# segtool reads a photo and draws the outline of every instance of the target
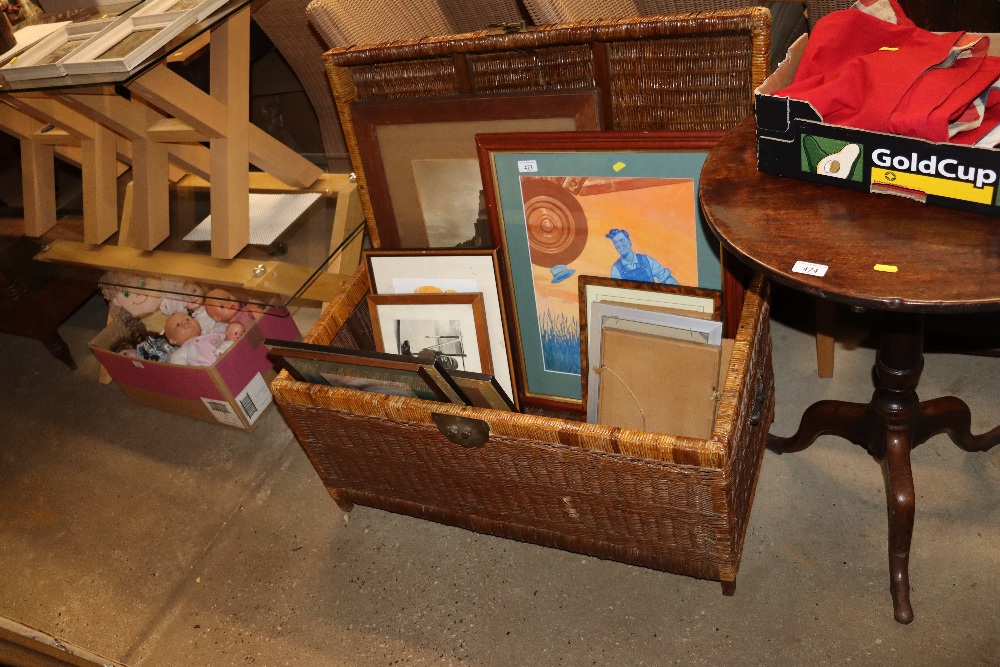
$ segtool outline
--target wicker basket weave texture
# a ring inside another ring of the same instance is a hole
[[[423,99],[471,94],[482,95],[598,89],[607,106],[603,110],[605,130],[727,130],[753,113],[753,89],[763,81],[769,70],[770,13],[762,7],[641,18],[597,20],[567,25],[544,26],[513,34],[491,31],[362,47],[330,49],[325,56],[328,73],[357,180],[372,243],[382,245],[368,192],[368,181],[353,123],[352,104],[365,101]]]
[[[837,11],[850,8],[854,4],[854,0],[806,0],[807,15],[810,31],[815,25],[816,21],[832,11]]]
[[[522,0],[536,25],[566,23],[599,18],[622,18],[653,14],[661,12],[641,12],[635,0]]]
[[[283,372],[271,385],[276,402],[329,491],[345,510],[358,503],[491,534],[698,577],[732,582],[735,578],[763,451],[764,437],[773,415],[773,380],[770,351],[767,283],[757,277],[748,293],[712,436],[707,441],[538,416],[470,408],[296,382]],[[346,291],[333,301],[305,340],[321,345],[334,341],[368,291],[366,275],[359,273]],[[466,449],[449,442],[433,424],[432,413],[460,415],[488,422],[491,436],[482,448]]]

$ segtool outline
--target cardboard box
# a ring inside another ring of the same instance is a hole
[[[250,431],[254,429],[260,417],[273,402],[268,383],[277,374],[267,356],[268,349],[263,343],[265,337],[296,341],[301,334],[286,308],[272,307],[228,350],[211,366],[186,366],[138,359],[112,352],[107,349],[121,333],[116,325],[108,325],[90,344],[91,350],[113,379],[131,400],[142,405]]]
[[[1000,151],[992,148],[964,146],[826,124],[809,103],[773,94],[790,84],[803,54],[808,37],[804,35],[792,45],[784,62],[755,90],[755,104],[758,152],[758,168],[761,172],[836,186],[853,190],[898,195],[940,206],[1000,217],[998,197],[998,175],[1000,171]],[[1000,48],[1000,40],[992,39],[990,49],[991,56]]]

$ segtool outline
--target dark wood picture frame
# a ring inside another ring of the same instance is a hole
[[[566,342],[560,358],[567,359],[566,368],[549,368],[545,348],[548,331],[542,331],[538,317],[543,314],[536,306],[534,266],[548,266],[556,260],[548,258],[549,265],[539,262],[528,238],[529,218],[536,210],[526,205],[522,177],[556,177],[575,199],[588,178],[623,184],[603,192],[622,191],[638,183],[626,184],[626,180],[672,179],[689,182],[693,192],[685,190],[694,229],[689,231],[688,241],[693,243],[697,286],[721,289],[724,284],[720,245],[705,225],[697,199],[697,183],[704,158],[725,132],[715,131],[514,133],[476,136],[491,235],[501,250],[511,341],[519,375],[520,403],[559,409],[582,410],[582,381],[570,366],[579,364],[580,351]],[[569,231],[560,232],[557,220],[553,228],[551,215],[548,219],[558,242],[557,251],[570,256],[580,256]],[[553,284],[562,278],[556,271],[573,272],[570,260],[551,265]],[[559,157],[551,168],[542,163],[553,156]],[[627,219],[621,223],[624,228],[636,222]],[[576,303],[572,306],[572,318],[577,320]],[[565,301],[578,298],[574,289]],[[548,201],[563,199],[546,193]],[[590,271],[581,269],[577,275],[586,275]],[[557,201],[549,210],[565,204]]]
[[[367,297],[376,346],[380,352],[400,354],[400,352],[390,352],[390,343],[385,334],[386,315],[392,311],[400,315],[407,310],[411,316],[406,320],[426,322],[439,321],[443,318],[452,319],[452,315],[462,317],[459,338],[453,341],[438,341],[420,349],[436,352],[435,361],[440,362],[446,369],[459,368],[448,364],[458,357],[465,357],[473,362],[469,370],[481,373],[493,373],[492,360],[483,293],[447,293],[443,294],[372,294]],[[415,348],[412,353],[414,359],[420,359],[424,363],[431,363],[430,358],[424,359]],[[457,343],[459,349],[451,350],[449,346]]]
[[[369,199],[381,248],[411,248],[430,247],[425,226],[423,230],[400,229],[402,215],[420,216],[419,206],[408,206],[401,210],[394,205],[391,193],[402,191],[419,198],[415,183],[409,183],[412,173],[390,166],[395,156],[385,154],[379,140],[379,129],[394,126],[440,125],[442,132],[464,128],[451,136],[452,147],[437,141],[437,149],[454,158],[476,159],[475,133],[493,131],[500,124],[525,126],[507,128],[528,131],[546,129],[545,121],[565,121],[573,126],[563,129],[602,130],[598,96],[596,90],[543,93],[537,92],[502,95],[495,94],[393,101],[355,102],[351,105],[351,115],[357,140],[358,152],[355,168],[361,167],[361,178],[367,187],[361,193]],[[481,247],[489,246],[489,241],[470,224],[469,241]],[[412,142],[402,142],[395,151],[412,150]],[[467,127],[472,123],[481,126],[481,130]]]
[[[391,379],[408,387],[416,398],[466,405],[469,401],[438,363],[421,363],[399,355],[271,339],[263,341],[268,348],[270,357],[297,381],[388,394],[370,386],[351,386],[346,383],[337,383],[331,377],[345,374],[360,380],[369,379],[377,382]]]

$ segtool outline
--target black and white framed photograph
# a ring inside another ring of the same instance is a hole
[[[368,300],[377,350],[414,359],[424,363],[438,362],[446,369],[490,374],[492,368],[483,297],[480,293],[466,294],[429,294],[369,295]]]

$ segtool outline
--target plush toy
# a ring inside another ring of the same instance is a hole
[[[219,332],[204,334],[200,325],[196,319],[187,313],[176,313],[168,317],[164,330],[164,336],[171,344],[178,347],[170,355],[170,363],[195,366],[211,366],[217,358],[214,350],[225,340],[225,334]]]
[[[161,287],[160,280],[154,277],[117,271],[107,271],[100,279],[102,293],[108,302],[112,318],[122,324],[124,330],[134,331],[136,321],[158,312],[162,299],[161,295],[158,291]]]
[[[138,357],[142,359],[162,362],[165,363],[170,363],[170,355],[177,349],[161,334],[151,334],[137,344],[137,349]]]

